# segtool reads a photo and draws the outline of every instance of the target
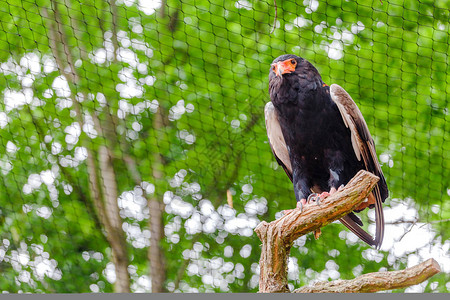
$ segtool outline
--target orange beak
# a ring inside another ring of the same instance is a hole
[[[271,65],[272,67],[272,69],[276,75],[281,77],[283,74],[288,73],[294,72],[296,64],[293,64],[291,63],[292,59],[288,59],[288,60],[278,62]]]

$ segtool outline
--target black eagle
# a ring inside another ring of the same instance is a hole
[[[271,101],[266,104],[265,111],[266,127],[270,145],[277,161],[293,183],[297,204],[306,203],[306,199],[314,193],[335,192],[341,185],[345,185],[359,170],[364,169],[379,177],[379,181],[366,201],[359,205],[354,211],[358,213],[367,207],[371,208],[375,207],[376,217],[376,232],[374,238],[362,228],[362,221],[352,212],[339,220],[366,243],[379,248],[383,240],[384,222],[382,204],[388,196],[388,188],[377,157],[374,143],[362,114],[350,96],[343,88],[336,84],[329,86],[325,84],[316,68],[306,60],[298,56],[287,54],[276,58],[271,65],[269,77],[269,90]]]

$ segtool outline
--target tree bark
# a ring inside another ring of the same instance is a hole
[[[290,249],[294,240],[303,235],[309,232],[317,230],[326,225],[342,217],[347,214],[359,205],[367,196],[380,178],[366,171],[360,171],[344,188],[325,199],[320,205],[307,205],[301,213],[299,209],[294,209],[279,219],[271,222],[270,224],[264,221],[257,226],[255,230],[263,244],[260,261],[260,281],[259,288],[260,292],[289,292],[287,276],[287,268]]]
[[[318,230],[322,227],[344,216],[355,209],[369,194],[380,178],[366,171],[361,170],[344,188],[328,197],[318,205],[307,205],[302,212],[298,209],[292,210],[281,218],[270,223],[263,221],[254,229],[262,243],[260,262],[260,275],[259,292],[270,293],[281,292],[285,293],[289,292],[287,274],[287,269],[289,255],[292,244],[297,238],[310,232]],[[351,281],[342,281],[319,283],[310,288],[302,288],[295,292],[331,292],[335,290],[339,292],[370,292],[409,286],[422,282],[440,270],[435,262],[428,265],[401,271],[366,274]],[[344,283],[347,284],[339,290],[339,285]],[[387,283],[388,279],[394,280]]]
[[[304,287],[294,290],[294,293],[368,293],[387,290],[403,288],[421,283],[432,276],[440,272],[440,266],[433,258],[407,269],[397,271],[368,273],[360,276],[352,280],[338,280],[330,282],[318,282],[309,287]]]
[[[101,171],[102,181],[102,192],[105,204],[105,214],[108,220],[106,230],[107,228],[107,237],[112,249],[112,254],[115,267],[116,278],[115,291],[119,293],[130,293],[130,280],[128,270],[128,266],[129,262],[125,235],[122,226],[122,220],[119,213],[119,209],[117,201],[118,197],[118,191],[115,172],[112,166],[112,163],[110,151],[104,146],[100,146],[99,151],[99,166]]]
[[[165,206],[162,200],[163,194],[156,190],[154,195],[148,198],[148,204],[150,215],[149,221],[150,233],[151,231],[150,246],[148,252],[148,256],[150,269],[150,273],[153,293],[160,293],[165,291],[164,284],[166,278],[165,259],[164,254],[161,248],[161,241],[164,236],[164,231],[163,214]],[[163,164],[161,156],[158,150],[154,148],[152,171],[155,182],[160,182],[163,178]],[[162,107],[159,107],[155,115],[154,123],[155,141],[161,140],[161,130],[163,127],[163,114]]]

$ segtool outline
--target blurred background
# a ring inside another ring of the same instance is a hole
[[[432,257],[438,261],[443,271],[422,284],[395,292],[450,292],[450,198],[449,33],[450,1],[316,1],[122,0],[1,0],[0,11],[0,266],[0,291],[13,293],[168,292],[254,292],[258,291],[260,242],[253,230],[261,222],[281,217],[279,212],[297,205],[291,183],[272,155],[266,136],[263,110],[268,97],[268,72],[273,59],[288,52],[306,58],[317,67],[326,83],[342,85],[358,104],[373,136],[391,194],[385,204],[386,234],[380,252],[369,247],[338,222],[325,226],[318,241],[310,234],[295,241],[289,264],[289,285],[291,289],[320,280],[350,279],[369,272],[404,269]],[[374,233],[374,211],[361,213],[366,229]]]

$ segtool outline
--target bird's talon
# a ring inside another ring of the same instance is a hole
[[[318,196],[320,199],[324,199],[330,196],[331,194],[332,193],[324,192],[322,193]]]
[[[301,200],[297,202],[297,208],[300,209],[301,214],[303,211],[303,203],[304,201],[306,205],[306,199],[301,199]]]
[[[311,201],[311,200],[318,201],[316,200],[318,195],[317,193],[313,193],[309,195],[306,201],[308,203],[312,202]]]

